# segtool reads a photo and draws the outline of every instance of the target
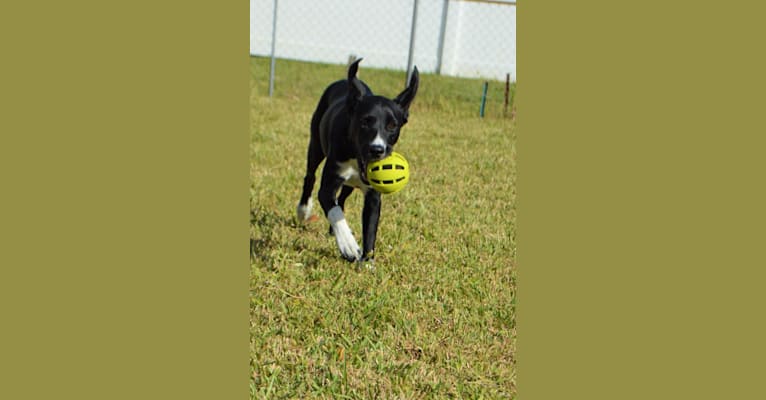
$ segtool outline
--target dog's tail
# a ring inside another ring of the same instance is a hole
[[[349,66],[348,74],[347,79],[350,85],[352,85],[357,91],[363,95],[371,95],[372,93],[369,87],[363,82],[358,78],[358,74],[359,64],[364,58],[359,58],[352,62]]]
[[[358,83],[357,74],[358,76],[359,63],[364,59],[362,58],[358,58],[349,65],[347,77],[348,81],[351,82],[357,81]]]

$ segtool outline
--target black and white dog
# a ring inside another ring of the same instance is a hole
[[[306,220],[311,216],[312,204],[311,194],[315,181],[315,172],[322,160],[327,159],[323,169],[318,197],[321,206],[330,224],[330,232],[334,235],[342,257],[350,261],[362,261],[372,263],[381,206],[381,194],[370,187],[366,175],[367,163],[385,158],[391,154],[393,146],[398,140],[401,128],[407,123],[409,107],[418,91],[419,75],[415,66],[407,88],[394,99],[373,95],[369,87],[356,77],[360,58],[350,65],[347,79],[333,83],[324,92],[312,117],[310,142],[308,147],[307,168],[301,197],[297,209],[298,220]],[[344,216],[344,203],[355,187],[364,192],[364,205],[362,213],[363,252],[354,237]]]

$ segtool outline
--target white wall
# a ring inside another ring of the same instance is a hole
[[[364,57],[366,66],[404,70],[407,64],[412,13],[412,0],[278,0],[276,57],[328,63],[345,64],[351,54]],[[516,80],[516,6],[450,0],[442,56],[441,74],[469,77],[483,77],[505,80],[505,73],[511,73],[511,80]],[[437,65],[439,35],[444,0],[419,0],[414,58],[414,62],[422,72],[434,72]],[[271,45],[273,0],[251,0],[250,54],[269,56]]]

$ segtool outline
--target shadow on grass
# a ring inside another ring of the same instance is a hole
[[[251,261],[259,260],[265,262],[269,261],[269,255],[279,244],[276,230],[280,227],[286,227],[291,229],[295,229],[299,228],[296,219],[281,215],[274,210],[269,210],[262,208],[250,209],[250,253]]]
[[[304,267],[315,267],[337,255],[328,248],[311,243],[313,236],[317,234],[303,223],[298,222],[294,216],[284,216],[277,210],[260,207],[250,211],[250,254],[251,262],[259,262],[271,268],[275,268],[277,263],[274,255],[288,255],[295,263],[299,263]]]

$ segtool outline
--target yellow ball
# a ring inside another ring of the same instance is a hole
[[[394,193],[402,189],[408,183],[410,170],[408,163],[402,155],[393,151],[390,156],[378,161],[371,162],[367,166],[367,178],[371,186],[377,191],[384,194]]]

